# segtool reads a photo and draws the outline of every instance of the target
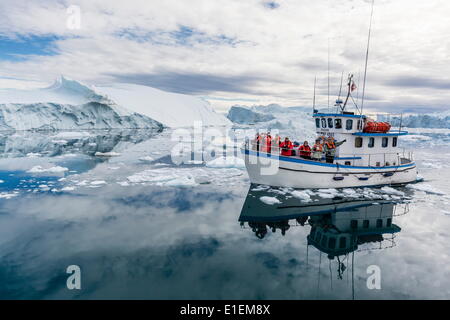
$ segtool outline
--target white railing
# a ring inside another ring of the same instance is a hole
[[[355,165],[355,161],[359,165],[363,165],[373,167],[395,166],[410,163],[414,161],[414,157],[413,152],[402,149],[401,151],[388,153],[348,153],[344,154],[340,153],[336,154],[335,161],[341,160],[350,162],[350,165]],[[263,143],[257,144],[255,140],[244,142],[244,148],[248,150],[258,151],[262,153],[270,153],[278,156],[281,152],[281,148],[275,145],[268,147]],[[298,147],[295,147],[295,155],[291,157],[300,157]],[[322,152],[323,156],[321,161],[325,161],[325,152]],[[312,150],[311,154],[315,152]]]

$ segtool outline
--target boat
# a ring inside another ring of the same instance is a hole
[[[352,94],[356,87],[352,74],[348,78],[348,92],[344,102],[339,97],[336,101],[334,112],[329,112],[329,105],[326,112],[316,110],[315,101],[315,80],[312,118],[313,116],[316,127],[317,137],[332,137],[337,141],[346,141],[336,149],[336,156],[332,162],[316,161],[295,156],[282,156],[278,146],[272,146],[268,153],[266,148],[259,149],[259,143],[247,140],[241,150],[244,155],[245,163],[248,174],[252,183],[281,187],[303,188],[338,188],[395,185],[403,185],[416,181],[418,174],[412,152],[408,152],[399,148],[399,139],[409,133],[401,129],[401,123],[398,129],[393,129],[389,122],[378,122],[363,113],[364,99],[370,36],[370,26],[367,47],[365,71],[361,105],[359,107]],[[346,109],[349,100],[353,102],[356,110],[352,112]]]
[[[339,141],[347,141],[337,148],[333,163],[327,163],[324,159],[317,161],[302,158],[298,156],[282,156],[277,147],[272,147],[270,152],[259,151],[254,141],[248,141],[242,149],[247,171],[252,183],[281,187],[288,187],[304,189],[311,188],[338,188],[395,185],[402,185],[415,182],[417,178],[417,170],[412,151],[411,153],[399,147],[399,139],[409,132],[401,130],[382,132],[365,132],[364,128],[368,118],[364,116],[346,113],[313,113],[316,125],[316,132],[318,136],[330,136]]]

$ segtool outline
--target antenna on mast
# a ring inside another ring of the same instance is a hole
[[[313,102],[313,114],[316,113],[317,110],[315,108],[315,102],[316,98],[315,100],[316,94],[316,77],[315,75],[314,81]]]
[[[328,110],[329,112],[330,104],[330,38],[328,38],[328,94],[327,92],[328,98]]]
[[[365,91],[366,82],[367,68],[368,63],[369,49],[371,33],[372,21],[374,5],[374,1],[376,0],[372,0],[371,13],[369,26],[369,30],[368,37],[366,53],[365,62],[365,66],[363,84],[362,98],[361,107],[361,117],[362,115],[364,105]]]

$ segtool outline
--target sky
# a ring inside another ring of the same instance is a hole
[[[344,74],[344,86],[349,73],[353,74],[358,89],[353,94],[361,98],[367,40],[371,8],[371,0],[245,0],[189,0],[130,0],[126,1],[76,0],[1,0],[0,5],[0,88],[15,87],[19,88],[48,85],[60,75],[94,85],[124,82],[146,85],[168,91],[194,95],[206,98],[217,111],[225,111],[234,104],[253,105],[276,103],[286,106],[312,106],[314,80],[317,76],[317,106],[328,107],[328,63],[330,78],[330,105],[334,102],[340,91],[341,75]],[[450,38],[448,34],[450,27],[450,1],[438,0],[375,0],[368,65],[364,108],[375,111],[400,112],[438,112],[450,109]]]

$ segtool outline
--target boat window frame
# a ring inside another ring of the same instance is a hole
[[[321,118],[321,127],[323,128],[327,128],[327,125],[326,118]]]
[[[320,118],[316,118],[316,128],[320,128],[321,124],[320,122]]]
[[[331,249],[335,249],[337,244],[337,240],[336,237],[330,236],[328,239],[328,248]]]
[[[346,130],[353,130],[353,119],[347,119],[346,122]]]
[[[322,247],[326,247],[328,244],[328,236],[325,234],[323,234],[322,237],[320,244]]]
[[[363,144],[363,137],[356,137],[355,140],[355,148],[362,148]],[[360,141],[360,143],[357,142]]]
[[[341,129],[342,127],[342,119],[338,118],[335,118],[334,125],[336,129]]]
[[[392,142],[392,147],[397,147],[398,143],[398,137],[393,137]]]
[[[381,144],[382,148],[387,148],[389,144],[389,137],[382,137],[382,142]]]
[[[347,238],[345,236],[341,236],[343,237],[340,237],[339,242],[339,249],[345,249],[346,247],[347,242]]]
[[[363,126],[363,123],[361,119],[360,118],[357,122],[357,128],[358,130],[362,130]]]
[[[333,128],[333,118],[327,118],[328,129],[329,128]]]
[[[368,144],[368,148],[374,148],[375,144],[375,139],[374,137],[370,137],[369,140]]]
[[[363,228],[368,229],[370,225],[370,221],[368,219],[364,219],[366,220],[363,220]]]
[[[376,227],[378,228],[382,228],[383,226],[383,221],[380,217],[380,219],[377,219],[376,223]]]
[[[388,218],[386,222],[386,227],[391,227],[392,225],[392,218]]]

